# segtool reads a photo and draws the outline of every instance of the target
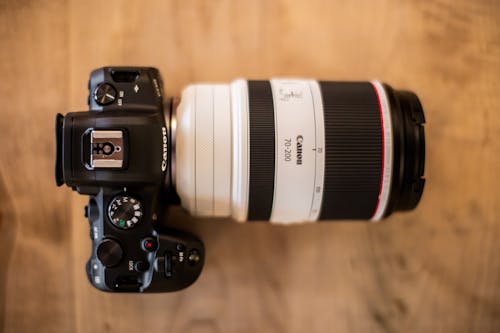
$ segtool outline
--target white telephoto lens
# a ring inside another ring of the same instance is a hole
[[[327,219],[369,219],[376,221],[384,217],[389,204],[393,173],[394,144],[391,105],[384,87],[380,82],[328,82],[304,79],[273,79],[269,81],[253,81],[240,79],[228,84],[193,84],[184,89],[177,111],[175,185],[183,207],[195,216],[231,217],[240,222],[258,220],[281,224],[301,223]]]

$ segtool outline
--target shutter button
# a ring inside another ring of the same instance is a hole
[[[153,252],[157,250],[158,244],[156,239],[152,237],[147,237],[142,240],[141,245],[142,249],[147,252]]]

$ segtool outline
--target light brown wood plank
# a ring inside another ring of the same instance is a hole
[[[72,265],[70,203],[68,194],[57,190],[54,183],[54,115],[66,108],[69,100],[68,77],[68,7],[65,1],[20,1],[16,2],[3,2],[0,6],[0,93],[1,109],[0,132],[0,249],[1,257],[0,282],[1,328],[7,332],[72,332],[75,327],[74,301],[71,269]]]
[[[495,1],[307,1],[80,1],[72,0],[67,4],[61,1],[23,1],[0,4],[0,97],[1,105],[0,138],[0,257],[5,268],[0,271],[0,316],[5,332],[135,332],[140,331],[173,332],[495,332],[500,330],[500,262],[498,258],[500,231],[499,207],[500,137],[499,89],[500,63],[500,4]],[[378,77],[397,88],[412,89],[420,96],[426,112],[427,186],[417,211],[392,216],[387,222],[378,225],[345,222],[291,227],[260,225],[239,225],[228,221],[193,219],[177,208],[164,218],[171,224],[197,233],[206,242],[207,264],[198,282],[183,292],[158,295],[120,295],[97,292],[87,282],[83,267],[90,253],[89,227],[82,214],[87,199],[53,185],[53,119],[56,113],[86,109],[86,82],[90,70],[103,65],[149,65],[161,68],[168,95],[178,95],[186,84],[199,81],[226,82],[238,77],[265,78],[276,76],[300,76],[336,80],[364,80]]]

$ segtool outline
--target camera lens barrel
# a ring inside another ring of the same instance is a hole
[[[192,214],[200,216],[231,216],[240,221],[270,221],[274,223],[312,222],[319,220],[353,219],[377,221],[395,211],[413,209],[419,202],[425,182],[423,178],[425,151],[423,124],[425,120],[421,105],[416,95],[410,92],[393,90],[390,86],[377,82],[339,82],[292,79],[275,79],[268,81],[237,80],[229,85],[191,85],[185,89],[177,109],[176,188],[182,203]]]

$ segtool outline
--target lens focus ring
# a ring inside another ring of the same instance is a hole
[[[275,172],[275,126],[272,89],[269,81],[248,81],[249,111],[249,166],[250,164],[249,175],[248,220],[269,220],[272,210],[274,192]]]
[[[323,100],[325,125],[325,144],[326,152],[324,194],[320,219],[371,219],[377,205],[381,179],[382,165],[382,130],[379,106],[376,93],[372,85],[367,82],[320,82]]]

